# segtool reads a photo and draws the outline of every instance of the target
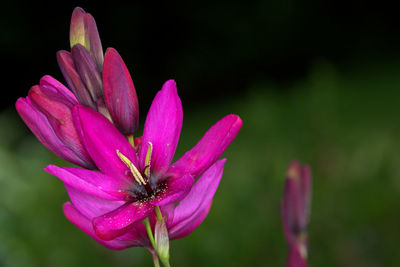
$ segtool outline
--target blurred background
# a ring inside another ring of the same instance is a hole
[[[280,206],[287,164],[295,158],[311,166],[313,174],[313,198],[311,220],[309,227],[310,251],[310,266],[400,266],[398,255],[400,212],[400,138],[399,108],[400,88],[400,46],[398,10],[384,3],[359,1],[336,2],[320,1],[271,0],[238,2],[230,1],[173,2],[113,1],[103,5],[81,1],[51,2],[2,2],[0,46],[3,69],[0,120],[0,266],[153,266],[150,254],[141,247],[118,252],[105,249],[66,220],[60,207],[68,198],[62,183],[42,170],[49,164],[68,165],[48,152],[35,138],[16,113],[14,103],[18,97],[26,96],[29,88],[47,73],[64,82],[55,57],[56,50],[69,49],[69,24],[74,6],[81,6],[95,17],[104,48],[113,47],[118,50],[130,70],[139,98],[142,124],[153,97],[167,79],[176,79],[184,111],[184,124],[175,159],[192,147],[211,125],[226,114],[235,113],[243,118],[243,129],[224,155],[228,159],[222,180],[209,215],[201,226],[188,237],[171,242],[171,266],[284,266],[287,249],[283,238],[280,215]]]

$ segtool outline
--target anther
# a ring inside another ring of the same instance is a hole
[[[141,186],[141,184],[145,185],[146,183],[146,182],[138,170],[132,162],[124,155],[118,150],[116,150],[116,152],[118,156],[121,160],[121,161],[125,163],[128,168],[129,168],[135,179]]]
[[[152,143],[150,142],[148,142],[148,149],[146,154],[144,170],[144,173],[147,178],[150,179],[150,172],[151,162],[151,158],[153,147]]]

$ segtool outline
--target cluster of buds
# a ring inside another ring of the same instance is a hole
[[[62,50],[57,53],[57,60],[66,81],[70,89],[74,94],[80,103],[98,111],[110,119],[123,134],[127,135],[131,135],[137,130],[139,114],[138,113],[138,102],[135,88],[128,70],[122,59],[116,50],[112,48],[108,48],[104,56],[99,35],[95,21],[93,17],[80,8],[76,8],[72,15],[70,30],[70,40],[71,52]]]
[[[72,109],[74,105],[79,104],[94,109],[108,118],[125,135],[132,137],[138,126],[139,116],[138,101],[134,85],[128,70],[122,59],[116,50],[109,47],[104,55],[97,27],[93,17],[80,8],[75,8],[71,19],[70,36],[71,53],[64,50],[57,52],[57,61],[70,90],[49,75],[45,76],[40,80],[40,84],[32,87],[27,97],[18,99],[16,107],[22,118],[34,134],[47,148],[58,156],[80,166],[93,169],[94,165],[84,148],[78,136],[73,121]]]
[[[308,248],[307,227],[309,219],[311,196],[311,172],[309,166],[302,166],[296,161],[292,161],[289,166],[287,172],[285,184],[284,197],[282,201],[281,211],[284,234],[289,247],[289,253],[287,261],[287,267],[307,267]]]

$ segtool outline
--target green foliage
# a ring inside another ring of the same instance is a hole
[[[266,81],[257,81],[239,96],[230,96],[224,102],[212,102],[193,107],[184,106],[184,125],[176,158],[194,145],[208,127],[228,112],[236,113],[243,118],[243,129],[224,155],[228,159],[223,177],[210,213],[203,224],[189,236],[171,243],[171,266],[284,266],[286,249],[281,230],[280,207],[285,171],[290,160],[296,158],[311,165],[313,173],[313,198],[310,228],[310,266],[400,266],[400,261],[396,256],[399,233],[400,175],[399,167],[400,126],[398,122],[400,91],[400,65],[382,67],[377,64],[340,72],[327,63],[320,62],[308,78],[279,90]],[[0,266],[152,266],[151,255],[140,247],[120,252],[109,251],[98,244],[65,219],[60,206],[69,199],[61,182],[42,170],[48,164],[66,164],[50,154],[24,127],[13,110],[0,115]]]

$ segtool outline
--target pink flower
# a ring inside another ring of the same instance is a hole
[[[210,208],[212,199],[222,175],[225,160],[217,160],[236,136],[242,125],[240,117],[233,115],[226,116],[209,129],[196,146],[171,165],[180,134],[183,116],[181,102],[177,94],[175,82],[171,80],[165,83],[162,90],[158,92],[151,106],[145,123],[143,135],[137,142],[136,151],[127,139],[104,117],[91,109],[78,105],[73,110],[76,126],[84,146],[100,171],[98,172],[77,168],[59,167],[51,165],[45,168],[48,172],[58,177],[64,182],[72,203],[64,203],[64,211],[67,218],[80,228],[105,246],[115,249],[121,249],[132,246],[140,246],[149,247],[149,241],[143,225],[138,223],[147,217],[153,218],[154,207],[160,206],[163,214],[167,219],[166,223],[171,239],[183,237],[193,231],[205,218]],[[194,180],[201,175],[198,181],[193,185]],[[175,207],[176,202],[180,203]]]
[[[77,165],[88,168],[95,168],[94,164],[79,138],[72,119],[72,109],[78,102],[74,95],[64,86],[56,80],[50,76],[44,76],[40,81],[40,85],[36,85],[31,88],[27,97],[18,99],[16,103],[16,108],[21,117],[38,139],[51,151],[58,156]]]
[[[289,166],[286,179],[284,196],[281,209],[283,226],[285,237],[290,249],[287,264],[288,267],[303,266],[307,266],[307,228],[310,210],[311,192],[311,172],[309,166],[302,166],[296,161],[292,161]]]

